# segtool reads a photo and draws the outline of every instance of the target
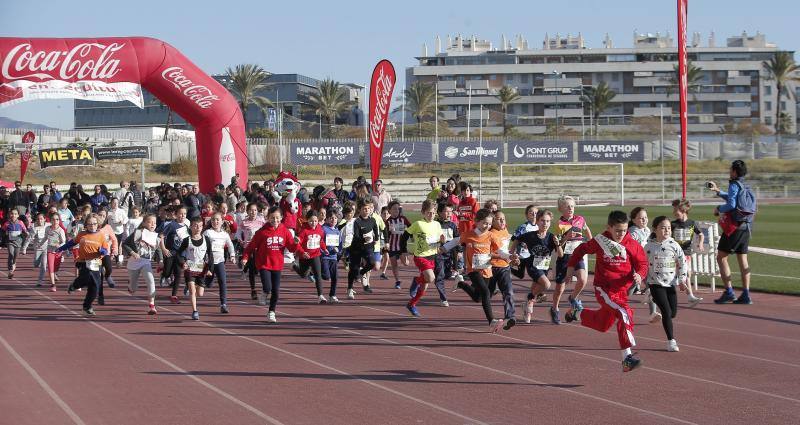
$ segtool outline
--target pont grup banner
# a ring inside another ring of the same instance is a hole
[[[482,161],[486,162],[499,163],[504,161],[504,154],[503,143],[498,141],[470,142],[444,141],[439,141],[439,153],[438,163],[478,163]]]
[[[433,162],[433,145],[429,142],[390,142],[384,144],[382,163],[395,164],[424,164]]]
[[[573,143],[569,141],[508,141],[508,157],[507,162],[514,163],[545,162],[572,162],[574,158]]]
[[[49,167],[60,166],[91,166],[95,165],[94,149],[91,147],[68,147],[64,148],[40,149],[38,153],[39,164],[42,169]]]
[[[644,141],[580,141],[578,144],[578,160],[581,162],[614,162],[637,161],[644,161]]]
[[[360,157],[359,144],[355,142],[322,141],[318,142],[307,142],[290,144],[290,159],[293,165],[355,165],[361,162]]]
[[[371,79],[368,112],[368,135],[371,176],[373,183],[379,179],[381,162],[383,158],[384,138],[390,110],[391,97],[396,84],[395,70],[390,61],[384,59],[378,62],[373,71]]]

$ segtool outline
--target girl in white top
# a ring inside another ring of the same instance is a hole
[[[117,240],[118,245],[121,245],[124,240],[126,230],[126,226],[129,220],[127,210],[123,211],[123,209],[119,208],[119,199],[112,197],[110,203],[110,208],[107,214],[107,224],[109,225]],[[116,259],[118,263],[122,261],[122,253]]]
[[[34,251],[33,266],[35,268],[39,268],[39,274],[36,286],[39,288],[46,272],[46,254],[47,240],[45,235],[46,231],[50,224],[46,222],[43,214],[37,214],[33,225],[28,237],[30,244]]]
[[[654,232],[654,238],[649,240],[644,248],[650,265],[646,281],[654,301],[662,313],[662,322],[668,341],[667,350],[671,352],[680,351],[674,338],[672,320],[677,315],[677,300],[676,287],[688,279],[688,266],[682,248],[671,236],[671,222],[666,216],[660,216],[655,218],[653,222]]]
[[[220,288],[219,292],[220,300],[220,312],[224,314],[228,314],[227,301],[227,289],[225,267],[225,248],[230,255],[231,263],[235,263],[234,247],[230,237],[229,233],[222,228],[223,219],[221,213],[214,213],[211,218],[210,223],[211,227],[202,234],[207,237],[211,243],[212,260],[213,264],[211,269],[212,275],[206,278],[206,287],[210,287],[214,277],[216,276]]]
[[[122,248],[128,257],[127,268],[129,276],[129,292],[133,295],[138,288],[139,275],[143,275],[146,284],[148,289],[148,299],[149,305],[148,314],[153,315],[157,314],[155,306],[156,290],[152,264],[160,260],[159,237],[155,231],[156,227],[156,217],[153,215],[147,215],[143,220],[141,224],[124,242]]]
[[[56,213],[50,215],[50,224],[46,229],[45,233],[46,243],[46,266],[49,273],[49,277],[51,285],[51,291],[55,293],[55,288],[56,274],[60,266],[63,257],[61,252],[57,251],[59,247],[66,243],[67,239],[64,230],[61,225],[61,216]]]
[[[651,231],[648,226],[648,215],[645,207],[636,207],[631,212],[629,217],[631,218],[628,228],[628,234],[644,248],[651,235]],[[661,319],[661,314],[658,312],[657,307],[650,296],[646,287],[642,288],[635,284],[629,288],[628,293],[629,297],[634,294],[645,294],[646,298],[644,302],[649,307],[649,322],[653,323]]]
[[[138,229],[144,218],[141,215],[141,209],[138,207],[133,207],[131,217],[129,218],[126,226],[125,237],[129,236],[134,233],[136,229]]]

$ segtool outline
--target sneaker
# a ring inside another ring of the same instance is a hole
[[[94,316],[96,315],[95,311],[91,308],[87,308],[89,309],[83,309],[84,314],[87,316]]]
[[[656,323],[656,322],[661,320],[662,318],[662,314],[658,312],[653,312],[649,317],[649,323]]]
[[[107,284],[109,288],[115,288],[115,283],[112,277],[110,275],[107,279]]]
[[[623,372],[629,372],[633,370],[641,365],[642,361],[633,354],[629,354],[622,362]]]
[[[527,324],[531,323],[533,312],[534,307],[534,303],[531,299],[525,303],[524,309],[525,313],[524,314],[523,319]]]
[[[735,296],[733,292],[729,292],[725,291],[718,299],[713,300],[715,304],[722,304],[731,303],[735,301],[736,300]]]
[[[577,310],[579,311],[583,309],[582,305],[582,301],[579,299],[574,298],[570,295],[568,298],[569,303],[573,310]]]
[[[316,279],[313,274],[309,274],[308,277],[308,279],[311,283],[316,284]]]
[[[328,300],[327,299],[324,295],[320,295],[319,294],[318,299],[319,304],[327,304]]]
[[[703,299],[704,298],[693,296],[689,296],[688,299],[688,303],[689,301],[688,307],[692,308],[697,306]]]
[[[166,286],[166,279],[165,277],[161,277],[159,283],[159,287],[163,287],[162,288]]]
[[[501,329],[503,325],[503,321],[498,319],[494,319],[490,322],[489,327],[489,332],[492,333],[496,333]]]
[[[341,301],[335,296],[330,296],[330,302],[333,303],[338,303]]]
[[[104,296],[98,296],[97,301],[98,305],[104,306],[105,305]]]
[[[176,296],[170,296],[170,302],[173,304],[179,304],[181,303],[180,299]]]
[[[566,321],[566,322],[570,323],[578,320],[578,312],[581,310],[570,309],[565,315],[564,317]]]
[[[490,295],[494,296],[500,293],[500,289],[499,288],[495,288],[492,292],[492,294]]]
[[[383,280],[387,280],[389,279],[387,275],[385,273],[381,273],[380,278]]]
[[[148,310],[147,313],[149,315],[156,315],[157,313],[157,311],[154,305],[150,305]]]
[[[508,331],[509,330],[516,325],[516,319],[512,317],[512,318],[507,319],[504,324],[503,329],[504,330]]]
[[[394,287],[396,289],[401,289],[401,281],[396,281]]]
[[[749,295],[742,295],[732,302],[734,303],[732,304],[744,304],[749,305],[753,304],[752,300],[750,299]]]
[[[258,300],[258,294],[256,290],[251,290],[251,300]]]
[[[449,302],[446,300],[442,300],[444,301],[440,301],[440,305],[443,307],[449,307]]]
[[[679,348],[675,339],[672,339],[668,341],[667,351],[670,352],[679,352]]]
[[[355,298],[355,292],[353,289],[349,289],[347,293],[347,298],[351,300],[354,300]]]
[[[228,314],[229,312],[229,311],[226,304],[222,304],[221,306],[220,304],[220,313],[224,314]]]
[[[454,278],[454,284],[453,288],[451,292],[455,292],[459,290],[460,289],[460,285],[463,284],[464,280],[463,276],[459,274],[456,274]]]
[[[551,307],[550,312],[551,322],[556,325],[560,325],[559,310],[555,309]]]
[[[74,286],[71,284],[70,284],[67,289],[67,294],[72,294],[75,290]]]
[[[420,317],[420,313],[419,312],[415,306],[407,305],[406,306],[406,307],[411,314],[415,317]]]
[[[263,292],[259,292],[257,295],[257,305],[264,306],[267,304],[266,294]]]
[[[267,321],[271,323],[277,323],[276,315],[274,311],[269,311]]]
[[[56,286],[54,285],[52,285],[49,290],[51,292],[57,292]]]
[[[187,285],[185,285],[183,291],[184,296],[188,296],[189,294],[189,286]]]
[[[364,292],[369,294],[373,293],[373,291],[369,285],[366,285],[362,287]]]
[[[35,286],[37,287],[41,287],[42,285],[41,281],[38,281]]]
[[[541,293],[536,296],[536,303],[543,303],[547,302],[548,299],[546,294],[542,293]]]
[[[193,311],[191,315],[191,319],[194,320],[199,320],[199,312],[197,311]]]

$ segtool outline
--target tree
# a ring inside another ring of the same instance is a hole
[[[616,92],[612,91],[605,82],[602,82],[597,86],[584,87],[582,90],[581,101],[590,105],[592,115],[594,120],[595,134],[597,134],[598,128],[598,119],[601,113],[609,107],[611,102],[616,95]]]
[[[405,111],[410,113],[416,119],[418,128],[418,134],[422,134],[422,129],[421,122],[424,117],[433,117],[436,112],[437,94],[434,84],[416,81],[404,91],[405,99]],[[402,105],[394,110],[394,113],[403,109]]]
[[[800,82],[800,68],[795,62],[793,56],[790,52],[778,52],[768,61],[764,61],[763,64],[769,75],[768,79],[775,81],[777,97],[776,98],[775,118],[773,122],[776,134],[780,134],[783,130],[787,129],[780,118],[781,116],[781,103],[780,98],[781,94],[786,94],[787,98],[791,99],[793,97],[790,91],[786,90],[786,86],[788,82]]]
[[[331,137],[331,125],[335,123],[336,116],[350,108],[354,102],[347,99],[346,93],[340,83],[329,78],[321,82],[316,92],[309,95],[309,100],[314,109],[315,114],[324,118],[328,124],[328,137]]]
[[[506,137],[509,129],[509,125],[507,123],[507,113],[509,104],[517,100],[521,97],[517,92],[515,88],[505,85],[496,93],[495,97],[499,100],[501,108],[502,115],[503,136]]]
[[[160,99],[155,97],[154,96],[150,104],[155,105],[162,107],[166,107],[167,111],[167,115],[164,134],[161,141],[166,141],[168,137],[168,133],[170,129],[172,122],[172,115],[173,113],[171,108],[167,105],[163,103]]]
[[[687,93],[693,93],[692,100],[696,101],[696,93],[700,90],[703,69],[702,67],[696,66],[689,60],[687,63]],[[667,97],[669,98],[673,92],[677,92],[679,84],[678,83],[679,66],[677,63],[673,68],[673,74],[668,78],[669,86],[667,86]]]
[[[237,100],[243,116],[246,122],[246,112],[249,105],[254,103],[265,115],[267,108],[273,105],[271,101],[265,97],[256,94],[266,88],[268,84],[264,81],[271,75],[259,66],[254,64],[240,64],[231,69],[230,67],[226,69],[226,77],[227,75],[226,87],[234,96]]]

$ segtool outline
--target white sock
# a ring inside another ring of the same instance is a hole
[[[632,352],[630,348],[628,348],[621,350],[623,359],[624,361],[627,356],[632,354]]]

